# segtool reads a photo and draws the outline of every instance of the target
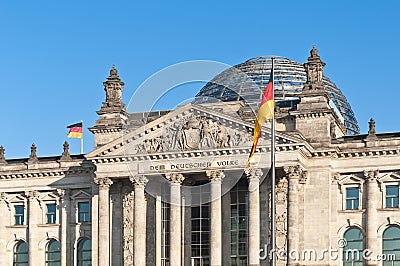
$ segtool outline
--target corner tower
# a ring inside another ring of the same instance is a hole
[[[325,63],[321,61],[318,51],[314,45],[304,66],[307,79],[302,91],[299,95],[300,101],[296,108],[298,109],[289,113],[295,118],[295,129],[302,133],[302,134],[309,142],[315,146],[330,146],[333,139],[347,134],[344,124],[344,120],[339,111],[335,110],[335,106],[329,97],[327,88],[323,83],[323,74]]]
[[[125,85],[118,76],[118,72],[114,65],[113,65],[110,71],[110,74],[105,82],[103,82],[105,93],[106,91],[106,98],[101,107],[99,111],[95,112],[100,116],[96,121],[96,125],[88,129],[94,134],[94,144],[95,148],[99,147],[121,136],[123,127],[127,124],[127,114],[126,110],[125,105],[122,101],[122,93]]]

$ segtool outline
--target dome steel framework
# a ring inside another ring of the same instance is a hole
[[[264,89],[269,80],[272,62],[270,57],[256,57],[228,69],[220,73],[204,86],[196,96],[194,103],[203,103],[217,100],[222,101],[235,101],[240,100],[244,101],[253,108],[257,109]],[[274,65],[274,73],[275,97],[277,104],[289,101],[298,102],[300,94],[307,79],[305,69],[303,65],[297,62],[284,58],[276,58]],[[350,105],[341,91],[330,79],[324,76],[323,79],[323,84],[327,89],[328,96],[343,118],[343,121],[349,135],[359,134],[359,126]]]

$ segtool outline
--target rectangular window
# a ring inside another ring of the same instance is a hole
[[[248,186],[246,180],[241,179],[236,185],[230,192],[231,203],[230,206],[231,212],[230,216],[231,220],[231,265],[247,265],[248,245]]]
[[[357,188],[346,188],[346,210],[355,210],[359,208],[359,189]]]
[[[170,191],[168,186],[164,184],[163,183],[162,187],[161,218],[161,265],[164,266],[169,266],[170,264],[170,204],[168,203],[170,199]]]
[[[23,225],[24,223],[24,205],[16,205],[14,206],[15,210],[15,216],[14,214],[15,220],[15,225]]]
[[[47,213],[46,214],[47,220],[47,224],[55,224],[56,222],[56,204],[54,203],[49,203],[51,204],[46,204]]]
[[[89,206],[89,202],[78,202],[78,222],[89,222],[90,220]]]
[[[398,208],[399,206],[399,186],[395,186],[395,185],[393,186],[386,186],[386,208]]]
[[[203,186],[201,180],[191,188],[192,203],[196,203],[191,208],[191,255],[192,265],[210,265],[210,197],[210,192],[209,187]]]

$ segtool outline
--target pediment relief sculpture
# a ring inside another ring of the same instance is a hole
[[[205,116],[199,117],[192,115],[183,118],[169,125],[164,126],[159,135],[149,138],[145,138],[144,143],[137,144],[134,148],[134,153],[138,154],[143,153],[153,153],[175,151],[180,151],[201,150],[227,148],[245,146],[251,146],[252,134],[245,128],[241,131],[232,129],[225,126],[216,120]]]

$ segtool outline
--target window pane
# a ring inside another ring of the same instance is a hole
[[[363,237],[361,231],[357,228],[350,228],[345,232],[344,236],[345,240],[346,238],[347,244],[345,248],[343,248],[343,259],[344,265],[362,265],[363,240]]]
[[[347,188],[346,191],[346,197],[349,198],[358,198],[358,188]]]
[[[390,226],[384,231],[383,236],[383,248],[382,253],[387,255],[386,261],[385,261],[383,265],[400,265],[400,228],[396,226]]]
[[[231,200],[231,261],[231,265],[247,265],[248,245],[248,221],[247,223],[248,215],[248,188],[247,181],[242,179],[235,186],[230,192]],[[232,198],[236,200],[232,202]]]
[[[389,196],[399,196],[399,187],[397,186],[387,186],[386,189],[386,195]]]
[[[15,225],[23,225],[24,223],[24,205],[16,205],[14,206],[15,212]]]
[[[19,265],[19,266],[23,265],[24,266],[28,266],[28,244],[25,242],[21,241],[17,243],[14,248],[14,265]]]
[[[91,240],[87,239],[83,239],[78,242],[77,258],[78,266],[90,266],[92,265],[91,260]]]
[[[78,222],[89,222],[89,202],[78,202]]]

